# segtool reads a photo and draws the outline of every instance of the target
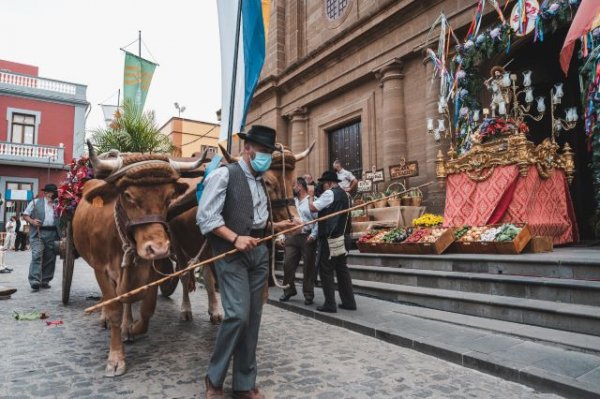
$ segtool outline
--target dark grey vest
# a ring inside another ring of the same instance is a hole
[[[237,234],[245,236],[250,234],[254,220],[254,211],[252,195],[247,179],[242,168],[238,163],[222,166],[227,168],[229,173],[229,177],[223,209],[221,213],[226,226]],[[209,232],[207,236],[213,252],[214,256],[234,249],[234,246],[229,242]]]
[[[326,220],[318,222],[318,235],[322,238],[335,238],[347,233],[348,228],[351,224],[350,217],[350,213],[338,215]],[[332,204],[317,213],[319,218],[321,218],[330,214],[350,207],[350,202],[347,193],[338,186],[331,189],[334,195],[334,199]]]
[[[44,201],[46,201],[45,197],[33,199],[34,203],[33,209],[30,216],[33,219],[39,219],[43,223],[45,220],[45,206]],[[37,237],[38,233],[38,229],[34,226],[30,226],[30,230],[29,234],[31,238]],[[59,219],[55,214],[54,219],[54,224],[57,229],[56,231],[58,232]]]

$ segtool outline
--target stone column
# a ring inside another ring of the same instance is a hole
[[[433,185],[429,185],[424,192],[425,199],[424,204],[428,207],[427,211],[439,214],[443,214],[445,205],[445,185],[437,183],[435,167],[436,157],[440,149],[447,159],[447,151],[449,147],[449,139],[443,138],[438,142],[435,141],[433,135],[428,134],[426,144],[426,163],[423,169],[426,174],[426,181],[434,181]],[[434,118],[434,126],[437,126],[437,120],[440,116],[438,112],[437,103],[439,99],[439,76],[432,82],[431,78],[434,71],[434,66],[430,59],[426,59],[423,61],[425,68],[424,95],[425,95],[425,118]],[[426,122],[423,121],[424,135],[426,131]]]
[[[307,137],[306,123],[307,119],[307,111],[305,107],[301,107],[296,109],[286,116],[290,119],[289,143],[292,153],[297,154],[305,150],[308,142]],[[295,164],[296,176],[302,176],[307,170],[307,158]]]
[[[407,136],[406,132],[405,119],[403,78],[402,69],[403,65],[401,60],[395,58],[387,63],[376,71],[375,74],[382,88],[382,135],[381,135],[383,154],[383,165],[377,165],[378,168],[384,168],[386,174],[390,165],[397,164],[400,158],[406,157],[407,148]]]

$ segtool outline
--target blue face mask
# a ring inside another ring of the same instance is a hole
[[[267,171],[270,167],[272,159],[272,155],[267,153],[256,152],[255,158],[251,160],[251,165],[254,171],[262,173]]]

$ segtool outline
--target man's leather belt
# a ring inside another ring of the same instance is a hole
[[[42,226],[41,225],[40,230],[51,231],[55,231],[57,230],[56,226]]]

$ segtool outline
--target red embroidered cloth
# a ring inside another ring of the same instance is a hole
[[[548,179],[541,179],[535,166],[530,166],[527,177],[521,177],[517,165],[497,167],[489,178],[481,182],[476,182],[468,178],[465,173],[448,175],[446,192],[445,221],[446,226],[481,225],[510,222],[515,223],[528,223],[533,235],[552,236],[555,244],[564,244],[578,241],[578,234],[573,207],[565,176],[562,170],[555,169]]]

